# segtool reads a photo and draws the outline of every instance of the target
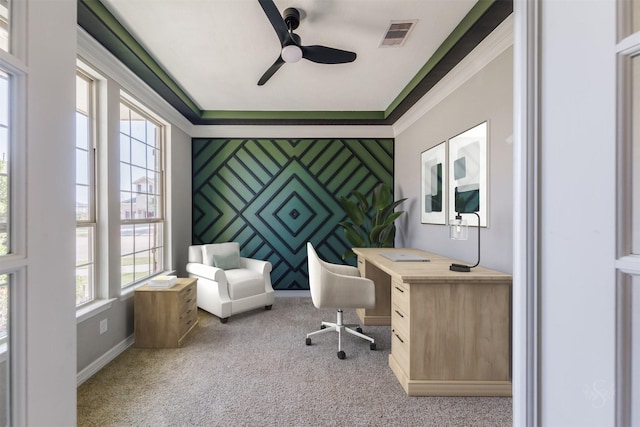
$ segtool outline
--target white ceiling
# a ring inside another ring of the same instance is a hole
[[[354,63],[333,65],[318,64],[305,60],[291,64],[284,64],[264,86],[257,86],[257,81],[278,57],[280,50],[279,40],[257,0],[101,0],[108,9],[202,110],[265,111],[383,111],[405,87],[474,5],[475,0],[274,0],[280,12],[289,7],[301,9],[302,19],[296,33],[301,37],[303,45],[322,45],[358,53]],[[418,20],[416,25],[403,47],[378,47],[391,20]]]

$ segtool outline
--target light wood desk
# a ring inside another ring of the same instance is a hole
[[[510,275],[478,267],[467,273],[449,271],[449,266],[454,260],[439,255],[412,249],[353,248],[358,257],[358,266],[363,277],[371,278],[376,284],[376,305],[374,309],[356,311],[362,322],[369,325],[391,324],[392,341],[389,365],[408,395],[417,396],[511,396],[511,291],[512,279]],[[394,262],[379,254],[390,251],[411,252],[425,256],[430,262]]]

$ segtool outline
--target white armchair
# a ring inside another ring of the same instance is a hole
[[[189,277],[197,278],[197,303],[198,307],[219,317],[222,323],[226,323],[231,315],[263,307],[267,310],[271,309],[275,295],[271,283],[270,274],[272,267],[270,262],[240,256],[239,245],[236,241],[235,242],[195,245],[189,247],[187,270]]]

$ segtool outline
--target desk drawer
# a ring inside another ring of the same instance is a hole
[[[403,309],[399,307],[395,304],[392,304],[392,310],[391,314],[392,324],[392,329],[396,329],[405,336],[408,337],[410,329],[410,320],[409,315]]]
[[[361,256],[358,256],[357,261],[357,266],[361,277],[366,277],[366,270],[365,266],[366,264],[366,259]]]
[[[409,373],[409,345],[408,336],[401,331],[396,328],[392,328],[392,333],[391,352],[406,373]]]
[[[400,308],[403,313],[410,314],[409,310],[410,304],[409,305],[410,297],[410,289],[408,285],[404,283],[394,280],[393,279],[391,284],[392,292],[392,304],[393,304]]]

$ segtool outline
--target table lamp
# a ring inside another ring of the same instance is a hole
[[[455,240],[468,240],[468,225],[466,220],[462,219],[462,213],[458,212],[457,211],[455,219],[450,221],[450,239]],[[449,268],[451,271],[464,272],[470,272],[471,268],[478,267],[480,260],[480,215],[476,212],[467,212],[472,213],[477,216],[478,220],[478,261],[472,266],[461,264],[452,263]]]

